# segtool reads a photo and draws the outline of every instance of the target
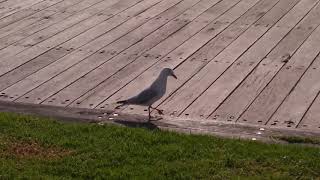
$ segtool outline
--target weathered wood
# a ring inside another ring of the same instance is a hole
[[[142,25],[150,19],[150,21],[156,24],[159,19],[155,18],[158,14],[165,13],[168,8],[174,7],[182,0],[177,0],[173,1],[163,1],[144,12],[133,18],[109,32],[92,41],[76,51],[56,61],[49,66],[44,68],[21,81],[15,84],[5,91],[11,92],[15,89],[13,94],[18,94],[22,95],[27,92],[31,90],[52,77],[57,75],[66,69],[78,63],[91,55],[95,53],[104,55],[108,53],[101,53],[96,51],[100,50],[105,46],[110,44],[124,35],[137,28]],[[170,11],[172,15],[175,15],[175,11]],[[13,87],[24,87],[24,89],[19,88],[17,89]],[[24,97],[25,101],[26,100],[30,99]],[[44,76],[40,74],[40,73],[44,73]],[[113,54],[113,52],[108,52]],[[32,81],[32,83],[28,82]]]
[[[80,2],[64,8],[64,10],[56,13],[50,16],[44,16],[41,20],[34,23],[26,27],[12,33],[0,39],[0,49],[2,49],[0,52],[0,56],[4,58],[10,56],[17,54],[22,51],[26,49],[35,45],[35,44],[45,40],[52,34],[55,34],[56,31],[53,31],[51,25],[56,26],[55,25],[76,13],[81,11],[95,4],[100,2],[102,0],[85,0]]]
[[[296,6],[273,27],[248,50],[234,63],[215,81],[216,78],[209,77],[212,74],[209,74],[202,79],[210,78],[212,83],[208,85],[204,92],[201,92],[200,97],[197,97],[193,103],[183,112],[182,117],[208,117],[226,98],[242,81],[267,54],[278,44],[281,40],[310,10],[310,9],[316,5],[317,1],[312,0],[310,1],[302,1]],[[204,75],[198,73],[200,77]]]
[[[132,17],[141,12],[143,12],[158,2],[158,1],[145,0],[131,8],[130,8],[119,14],[116,14],[109,19],[90,29],[76,37],[62,44],[57,47],[52,49],[23,65],[7,73],[0,77],[0,90],[3,90],[33,73],[50,64],[68,54],[69,54],[89,42],[108,32],[114,28],[120,25],[128,20]]]
[[[282,103],[270,120],[268,121],[268,125],[272,126],[277,120],[276,126],[296,128],[296,127],[300,122],[303,117],[320,91],[320,84],[319,80],[320,72],[320,57],[318,56],[311,66],[310,66],[301,79],[298,83]],[[305,54],[299,58],[299,62],[301,59],[305,59],[306,54],[310,54],[311,49],[317,49],[318,42],[313,45],[310,43],[308,47],[306,41],[307,50],[305,50],[305,47],[301,47],[301,51]],[[298,68],[302,66],[295,62],[294,66]],[[318,128],[320,124],[319,120],[318,126],[312,128]],[[310,36],[310,38],[315,38],[316,41],[316,37]],[[314,32],[320,34],[318,30]],[[305,127],[309,125],[304,125]],[[317,50],[320,52],[320,49]]]
[[[24,18],[32,15],[45,9],[62,1],[64,0],[53,0],[49,1],[45,0],[47,1],[43,1],[32,6],[21,10],[6,17],[0,19],[0,29],[10,24],[20,20]]]
[[[52,6],[34,14],[30,16],[26,17],[7,26],[0,29],[0,38],[2,38],[14,32],[33,24],[39,21],[42,22],[43,22],[49,19],[47,18],[50,17],[55,14],[59,12],[63,12],[64,10],[70,6],[74,5],[82,1],[83,0],[66,0],[55,4]]]
[[[217,23],[210,27],[207,27],[201,32],[171,53],[167,56],[171,58],[168,60],[162,61],[158,63],[145,72],[141,77],[145,80],[148,79],[149,82],[157,76],[154,72],[159,73],[162,69],[166,67],[175,68],[184,64],[186,60],[204,46],[213,38],[215,38],[232,24],[241,17],[259,1],[252,1],[248,2],[242,1],[239,3],[227,13],[217,20]],[[111,97],[109,102],[113,102],[132,96],[132,89],[137,89],[140,90],[148,85],[145,81],[139,84],[140,78],[139,81],[132,81],[130,89],[126,87],[118,92],[115,96]],[[142,113],[145,112],[144,107],[136,107],[130,106],[123,111],[125,112]],[[220,22],[228,22],[221,26],[216,24]],[[128,94],[122,94],[122,91],[126,91],[131,90]],[[169,82],[175,83],[175,79]],[[207,39],[203,38],[207,36]],[[136,87],[132,88],[132,85]],[[204,42],[201,40],[205,40]],[[138,91],[134,92],[137,93]],[[117,95],[123,95],[121,96]]]
[[[173,32],[167,31],[168,32],[163,31],[158,33],[154,33],[153,32],[159,28],[166,24],[169,21],[185,11],[187,9],[191,7],[199,1],[193,0],[186,0],[163,13],[158,16],[162,18],[155,17],[157,18],[151,20],[143,25],[122,37],[115,42],[104,48],[99,52],[94,54],[78,64],[77,64],[66,71],[60,74],[31,92],[32,94],[36,94],[34,98],[28,94],[25,96],[29,96],[28,101],[34,99],[38,98],[45,99],[63,88],[74,81],[86,75],[87,73],[96,68],[110,59],[128,48],[134,49],[144,45],[141,41],[141,39],[148,39],[150,40],[156,43],[155,39],[160,35],[163,39],[168,36]],[[54,100],[48,100],[56,104],[63,105],[71,99],[68,97],[63,97],[62,99],[53,97]],[[121,61],[120,62],[116,60],[112,59],[112,61],[116,61],[112,68],[112,69],[116,69],[116,65],[120,65]],[[149,35],[151,32],[154,36],[150,39],[149,39]],[[124,59],[124,63],[129,63],[129,59]],[[113,71],[108,72],[103,74],[106,76]],[[128,56],[131,53],[126,51]],[[65,79],[62,84],[60,81]],[[95,77],[96,82],[97,81],[98,77]],[[138,52],[143,50],[144,49],[138,50]],[[169,33],[167,36],[165,33]],[[150,46],[154,46],[151,43]],[[77,93],[74,90],[73,93]],[[76,91],[78,92],[78,88]]]
[[[254,123],[266,124],[269,120],[269,125],[278,125],[280,121],[280,126],[285,120],[272,118],[271,121],[269,119],[274,113],[281,104],[286,97],[292,90],[310,64],[311,64],[320,51],[320,47],[315,44],[318,44],[320,39],[320,28],[317,28],[317,32],[316,30],[309,39],[289,61],[289,62],[285,64],[274,78],[268,85],[259,95],[244,113],[240,118],[240,121],[246,120],[247,122]],[[295,125],[299,122],[293,120],[292,123],[286,123],[288,124]],[[256,108],[263,108],[259,110]]]
[[[197,92],[202,88],[197,88],[198,84],[208,84],[201,81],[196,80],[188,82],[186,82],[208,64],[210,64],[207,70],[213,70],[205,74],[206,75],[210,73],[210,77],[214,77],[216,74],[223,72],[228,63],[223,63],[224,59],[232,60],[230,56],[227,58],[226,55],[230,55],[231,52],[235,60],[238,57],[269,29],[292,7],[299,1],[286,0],[279,3],[276,1],[263,1],[258,4],[239,19],[231,26],[192,56],[186,61],[175,69],[175,73],[179,77],[178,82],[174,81],[169,81],[168,87],[167,96],[160,100],[158,104],[162,104],[158,108],[164,110],[164,114],[179,115],[186,106],[192,102],[192,96],[197,95]],[[180,89],[179,89],[185,83],[187,84]],[[208,77],[209,82],[213,80]],[[276,18],[272,17],[276,15]]]
[[[49,39],[47,40],[42,42],[14,56],[7,58],[0,62],[0,75],[2,75],[24,64],[40,55],[54,47],[65,41],[64,39],[59,39],[59,41],[56,39]],[[74,21],[76,21],[82,18],[86,19],[86,16],[91,16],[90,14],[94,13],[99,12],[99,9],[102,10],[106,7],[101,4],[100,6],[96,6],[92,7],[86,11],[88,13],[78,13],[76,17],[80,16],[78,17],[80,18],[69,18],[65,21],[61,22],[58,27],[57,25],[52,27],[53,29],[66,28],[71,25],[78,23]],[[110,4],[111,3],[115,1],[108,1],[106,4],[106,1],[103,1],[104,5],[112,5]],[[12,60],[15,59],[14,61]]]
[[[189,39],[177,48],[170,52],[166,55],[159,61],[152,62],[149,64],[150,61],[136,61],[129,66],[125,68],[127,70],[122,70],[121,73],[129,71],[135,70],[133,73],[127,73],[131,76],[117,77],[122,81],[119,83],[127,83],[129,82],[144,71],[142,68],[148,68],[156,63],[156,65],[146,71],[150,73],[148,79],[148,80],[153,79],[161,71],[163,67],[173,67],[184,61],[186,59],[196,51],[221,32],[226,28],[234,21],[247,11],[251,7],[257,2],[249,1],[241,1],[217,19],[212,22],[198,33]],[[143,84],[139,84],[135,83],[137,88],[132,88],[128,91],[127,87],[121,90],[116,94],[102,103],[110,104],[117,101],[121,99],[127,98],[140,91],[147,86],[143,81]],[[159,48],[160,49],[155,49],[159,53],[163,50]],[[136,70],[141,68],[142,69],[138,71]],[[121,84],[122,86],[127,84]],[[126,79],[126,81],[123,80]]]
[[[160,108],[164,108],[165,112],[176,116],[180,114],[201,92],[205,90],[207,86],[211,83],[223,73],[228,66],[240,56],[258,39],[280,19],[297,2],[291,1],[282,1],[273,9],[265,15],[262,19],[257,22],[251,27],[242,35],[234,42],[222,52],[218,56],[211,60],[212,57],[208,58],[204,57],[206,61],[210,61],[208,65],[204,67],[199,66],[199,69],[202,69],[199,74],[191,75],[190,78],[193,77],[190,81],[186,83],[188,79],[184,80],[184,70],[179,68],[184,68],[186,69],[191,66],[197,62],[197,58],[196,56],[190,57],[188,61],[179,66],[175,71],[179,73],[180,71],[182,78],[182,83],[178,83],[176,87],[186,84],[169,98],[166,104],[162,105]],[[169,83],[168,87],[175,87],[175,81]],[[190,64],[183,65],[187,62]],[[203,59],[198,60],[198,61],[202,61]],[[204,65],[208,64],[205,62]]]
[[[93,28],[92,28],[87,31],[68,41],[60,45],[60,47],[67,49],[76,49],[85,44],[101,36],[106,34],[111,30],[127,21],[144,12],[148,9],[154,6],[163,0],[159,0],[154,1],[147,0],[143,0],[138,3],[134,6],[127,9],[121,13],[116,15],[112,16],[112,18],[99,24]],[[106,15],[108,16],[112,15],[110,14]]]
[[[92,90],[87,93],[79,99],[74,104],[75,106],[88,107],[94,107],[101,103],[105,99],[109,97],[124,85],[129,82],[137,76],[141,71],[143,72],[147,65],[152,64],[156,62],[164,57],[173,50],[178,47],[201,30],[203,28],[211,24],[211,27],[217,20],[215,19],[223,14],[235,4],[239,1],[227,0],[226,1],[222,1],[211,8],[188,25],[165,40],[150,50],[144,53],[149,56],[142,56],[129,65],[120,71],[114,76],[108,79]],[[127,75],[130,74],[130,76]]]
[[[209,118],[214,119],[225,121],[236,121],[244,111],[245,111],[255,98],[272,79],[285,63],[290,60],[290,58],[308,37],[316,28],[320,23],[320,5],[314,9],[299,23],[290,32],[260,63],[252,72],[235,90],[217,109]]]
[[[53,20],[49,23],[45,23],[40,25],[36,24],[28,28],[16,33],[11,36],[7,36],[6,43],[10,44],[11,42],[19,41],[5,48],[0,51],[0,56],[4,58],[4,59],[9,58],[12,56],[39,44],[40,42],[44,42],[38,46],[42,46],[45,44],[49,44],[45,50],[49,47],[53,47],[62,43],[66,41],[75,36],[83,30],[84,31],[87,26],[91,27],[91,24],[86,24],[89,22],[94,24],[96,21],[99,22],[99,20],[103,21],[104,16],[100,16],[100,13],[111,11],[110,13],[117,12],[122,3],[116,3],[120,0],[112,0],[106,1],[96,0],[92,0],[85,3],[79,3],[76,9],[78,9],[74,15],[69,15],[65,13],[59,13],[55,14],[52,18]],[[50,43],[55,41],[55,44]]]
[[[10,57],[3,59],[5,60],[0,61],[0,76],[24,64],[49,50],[54,47],[66,41],[64,40],[66,39],[48,39],[20,53],[15,56]],[[69,18],[64,21],[63,21],[57,25],[51,27],[53,31],[54,30],[64,29],[68,27],[78,23],[80,21],[89,17],[93,14],[95,14],[100,11],[115,3],[116,1],[117,0],[114,0],[110,1],[105,1],[101,2],[104,4],[99,4],[92,6],[89,8],[84,12],[77,13],[76,15]]]
[[[7,11],[10,9],[13,9],[15,4],[18,4],[24,1],[20,0],[11,0],[13,1],[9,1],[1,2],[1,6],[0,13]]]
[[[303,130],[308,129],[312,129],[318,131],[320,131],[320,100],[319,91],[316,98],[312,103],[305,115],[298,125],[298,129],[302,129]],[[319,55],[318,58],[319,60]]]
[[[29,97],[27,101],[29,102],[33,100],[38,101],[38,98],[45,99],[63,88],[70,83],[84,75],[88,72],[95,68],[117,54],[114,51],[120,52],[140,41],[143,38],[166,23],[171,19],[182,13],[191,6],[198,2],[193,0],[188,0],[181,3],[174,7],[159,15],[162,18],[156,18],[153,20],[151,20],[137,29],[120,38],[120,39],[106,47],[101,50],[78,64],[77,64],[66,71],[55,77],[48,82],[42,85],[25,96]],[[70,101],[67,97],[63,99],[62,103],[65,104],[65,100]],[[104,51],[108,53],[100,53]],[[61,104],[61,102],[57,102],[57,104]],[[46,70],[45,73],[51,70]],[[60,82],[64,79],[63,83]]]
[[[56,104],[64,101],[67,99],[73,101],[104,80],[108,77],[115,73],[128,64],[129,64],[144,53],[182,28],[189,23],[194,19],[212,6],[218,2],[218,0],[203,0],[192,7],[179,16],[169,22],[155,31],[151,34],[143,38],[143,40],[132,46],[120,54],[109,61],[105,63],[97,69],[91,72],[83,78],[80,79],[76,82],[49,99],[46,103],[52,104]],[[91,67],[94,60],[94,62],[102,58],[90,57],[91,59],[87,61],[87,65],[80,65],[78,69],[75,72],[81,71],[82,72],[89,72],[82,67]],[[139,37],[142,33],[137,31],[137,35],[131,35],[128,37]],[[149,57],[153,56],[157,56],[158,55],[147,54],[143,55]],[[114,45],[111,47],[113,48],[120,49]],[[70,75],[63,75],[70,79]],[[123,38],[124,42],[130,41]],[[146,26],[150,29],[150,24]],[[192,1],[190,2],[194,3],[197,1]],[[87,86],[83,86],[84,83]],[[92,68],[88,68],[89,70]]]
[[[11,1],[9,1],[7,5],[9,5],[3,9],[1,9],[0,14],[0,18],[3,18],[12,14],[26,7],[29,7],[42,1],[44,0],[27,0],[16,2],[13,0]],[[6,4],[5,2],[4,4]]]

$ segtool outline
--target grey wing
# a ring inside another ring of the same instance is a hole
[[[138,104],[146,104],[152,100],[158,95],[156,91],[151,89],[147,89],[143,91],[136,96],[131,99],[134,99],[135,102],[133,103]]]

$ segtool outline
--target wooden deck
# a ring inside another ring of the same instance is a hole
[[[164,67],[173,68],[179,79],[169,79],[166,95],[154,105],[164,110],[164,119],[206,123],[214,122],[219,124],[236,125],[291,130],[299,132],[320,132],[320,0],[0,0],[0,99],[3,111],[6,105],[14,106],[47,107],[68,107],[64,109],[95,109],[101,111],[109,111],[114,109],[116,101],[130,97],[149,85]],[[120,114],[146,115],[144,107],[130,106],[116,111]]]

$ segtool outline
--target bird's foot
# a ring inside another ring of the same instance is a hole
[[[163,110],[156,109],[158,113],[158,114],[163,115],[164,115]]]
[[[150,107],[153,109],[157,111],[159,113],[157,114],[164,115],[163,110],[161,110],[156,108]]]
[[[152,118],[148,119],[148,122],[157,121],[164,119],[161,117],[155,116],[157,117],[150,117]]]
[[[161,117],[157,117],[152,121],[158,121],[164,119]]]
[[[117,106],[116,105],[115,109],[119,109],[125,105],[122,104]]]

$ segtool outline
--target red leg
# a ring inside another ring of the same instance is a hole
[[[149,112],[148,122],[150,122],[151,118],[151,111],[150,110],[151,106],[148,106],[148,114]]]
[[[158,114],[163,115],[163,110],[162,110],[155,108],[153,108],[152,106],[150,107],[158,112]]]

